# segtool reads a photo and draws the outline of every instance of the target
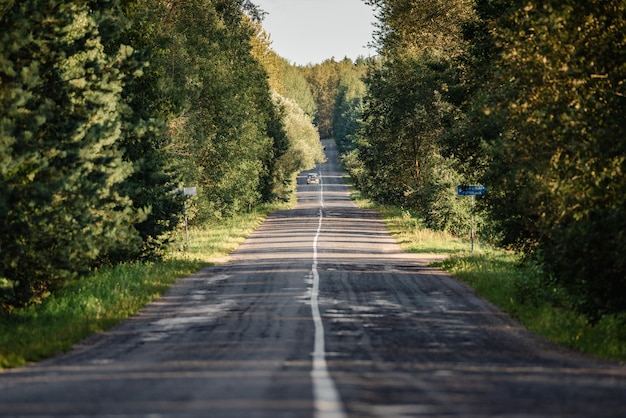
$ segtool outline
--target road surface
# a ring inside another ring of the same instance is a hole
[[[361,417],[626,417],[626,367],[587,358],[552,345],[525,330],[444,272],[427,266],[429,258],[402,253],[375,213],[354,207],[336,162],[334,143],[326,142],[329,161],[316,169],[322,173],[321,185],[305,185],[304,175],[299,179],[297,208],[274,213],[239,248],[228,263],[205,269],[178,282],[164,297],[118,327],[84,341],[67,354],[28,367],[0,372],[0,416],[225,417],[303,417],[326,418]]]

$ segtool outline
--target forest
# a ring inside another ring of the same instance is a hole
[[[163,257],[181,221],[186,196],[176,190],[196,186],[191,222],[200,223],[208,219],[223,219],[262,203],[290,199],[296,174],[325,159],[313,120],[315,105],[305,78],[269,49],[269,41],[261,26],[262,11],[248,1],[232,0],[163,1],[159,0],[3,0],[0,5],[0,218],[0,307],[5,313],[35,303],[97,267],[137,260],[153,260]]]
[[[324,160],[319,138],[335,138],[343,164],[362,194],[379,203],[398,206],[422,219],[427,227],[466,237],[470,215],[477,217],[479,240],[518,253],[543,272],[544,286],[563,288],[575,309],[593,319],[626,311],[626,102],[626,4],[619,0],[590,0],[583,4],[565,0],[363,0],[375,10],[378,21],[373,40],[378,56],[354,61],[346,59],[299,67],[276,54],[262,25],[264,12],[248,0],[42,0],[0,0],[0,159],[0,308],[6,312],[36,302],[97,266],[163,257],[180,223],[185,197],[175,191],[183,187],[198,187],[190,222],[223,219],[266,202],[290,200],[296,174]],[[475,199],[476,207],[455,192],[458,185],[485,185],[487,194]]]
[[[343,140],[344,163],[363,192],[378,202],[396,205],[417,213],[430,228],[447,230],[459,235],[466,234],[471,207],[470,199],[456,196],[457,185],[483,185],[488,193],[476,200],[481,240],[522,254],[544,272],[544,287],[564,289],[572,307],[595,321],[604,315],[626,312],[626,3],[620,0],[592,0],[581,2],[562,0],[365,0],[376,10],[378,21],[375,42],[379,57],[368,69],[364,80],[367,87],[359,112],[359,128]]]

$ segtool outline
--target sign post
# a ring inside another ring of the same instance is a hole
[[[470,229],[471,237],[471,254],[474,255],[475,229],[474,214],[475,196],[482,196],[486,194],[486,186],[478,185],[474,186],[464,185],[458,185],[457,188],[457,196],[471,196],[471,231]]]
[[[187,204],[187,197],[193,196],[197,195],[197,187],[185,187],[183,188],[178,188],[173,190],[172,193],[177,194],[181,194],[185,197],[184,206],[185,231],[186,233],[186,244],[189,248],[189,234],[188,227]]]
[[[184,205],[185,229],[186,231],[186,241],[187,249],[189,246],[189,235],[188,226],[187,205],[187,201],[185,198]],[[197,194],[197,188],[195,187],[187,187],[183,188],[183,195],[186,197],[193,196]]]
[[[486,186],[481,186],[483,185],[476,186],[461,185],[457,186],[457,195],[460,196],[482,196],[486,194]]]

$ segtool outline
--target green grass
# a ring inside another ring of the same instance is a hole
[[[187,249],[184,228],[179,232],[171,254],[164,261],[152,263],[132,263],[101,269],[69,285],[60,292],[46,299],[41,304],[18,310],[7,316],[0,316],[0,369],[20,366],[52,356],[69,349],[73,344],[90,335],[110,328],[127,318],[137,313],[140,309],[166,292],[176,280],[194,273],[214,260],[227,256],[255,229],[276,206],[266,206],[231,219],[193,228],[189,230],[190,245]]]
[[[148,303],[160,296],[179,278],[193,273],[205,265],[205,263],[181,260],[171,260],[166,262],[152,263],[133,263],[95,271],[91,275],[71,284],[57,294],[46,299],[43,303],[16,311],[9,316],[1,317],[0,328],[0,368],[14,367],[46,358],[68,349],[76,342],[92,334],[109,328],[132,315]]]
[[[425,227],[423,221],[414,216],[410,212],[394,206],[382,205],[377,204],[365,198],[357,191],[353,188],[351,192],[351,197],[359,207],[375,210],[381,215],[389,231],[400,245],[404,251],[415,253],[448,254],[461,254],[471,252],[471,243],[465,241],[446,232],[431,230]],[[343,179],[349,184],[351,183],[350,178],[348,177]],[[482,247],[476,244],[475,249]]]
[[[187,246],[185,231],[181,229],[173,246],[172,258],[177,259],[197,260],[209,262],[222,258],[237,248],[246,238],[252,232],[260,225],[271,211],[291,206],[294,202],[280,205],[272,205],[262,206],[248,213],[240,214],[234,217],[214,222],[198,227],[189,227],[189,245]]]
[[[471,244],[451,235],[450,233],[439,231],[434,231],[425,227],[422,221],[414,217],[408,212],[395,207],[381,206],[376,209],[383,217],[387,226],[403,249],[408,252],[417,253],[450,254],[459,254],[471,251]]]

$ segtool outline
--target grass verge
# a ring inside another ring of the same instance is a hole
[[[172,258],[179,260],[197,260],[208,262],[223,258],[237,248],[246,238],[252,232],[264,221],[268,214],[275,210],[289,207],[294,204],[296,200],[286,204],[261,206],[249,212],[198,227],[190,227],[189,232],[189,245],[187,245],[186,234],[181,230],[173,247]]]
[[[52,356],[69,349],[73,344],[90,335],[110,328],[137,313],[140,309],[166,292],[177,279],[190,275],[210,264],[210,260],[224,257],[234,250],[266,217],[277,206],[265,206],[227,220],[193,228],[189,230],[190,243],[187,248],[184,230],[179,233],[171,254],[166,260],[152,263],[130,263],[98,270],[78,281],[72,283],[60,292],[46,299],[43,303],[16,311],[9,316],[0,316],[0,369],[16,367]]]
[[[471,254],[470,243],[446,233],[431,231],[424,227],[423,223],[406,211],[393,207],[376,205],[353,192],[353,197],[359,206],[376,210],[381,214],[390,232],[406,252],[445,254],[450,255],[442,262],[436,264],[473,288],[477,293],[522,323],[528,329],[568,348],[600,358],[624,362],[626,358],[626,314],[607,316],[595,323],[571,309],[567,294],[536,265],[524,264],[517,254],[479,244],[475,246],[475,253]]]
[[[590,321],[583,315],[576,313],[571,307],[568,294],[536,266],[522,263],[516,254],[494,249],[481,251],[473,256],[467,255],[463,256],[455,255],[440,263],[440,267],[449,272],[472,287],[479,294],[522,323],[528,329],[556,343],[580,352],[600,358],[622,362],[626,361],[626,314],[605,316],[595,323]]]
[[[0,368],[6,368],[21,366],[29,362],[37,361],[67,350],[76,342],[92,334],[109,328],[132,315],[148,303],[159,297],[179,278],[193,273],[206,264],[196,261],[171,260],[157,263],[132,263],[99,270],[84,278],[69,285],[61,292],[44,300],[41,304],[21,309],[6,317],[1,317],[0,330]]]

